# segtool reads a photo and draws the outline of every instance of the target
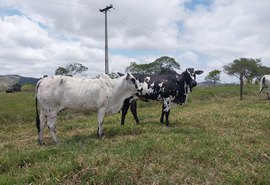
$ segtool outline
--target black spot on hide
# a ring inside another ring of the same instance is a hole
[[[134,84],[136,84],[135,79],[133,77],[131,80],[133,83]]]

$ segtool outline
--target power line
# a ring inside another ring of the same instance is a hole
[[[116,14],[112,14],[115,15],[118,17],[118,21],[122,22],[125,26],[129,25],[130,26],[135,30],[136,30],[139,35],[144,36],[150,38],[154,41],[160,41],[160,38],[153,34],[154,32],[153,27],[149,27],[148,25],[142,24],[140,23],[141,21],[132,16],[128,16],[128,17],[123,16],[116,10],[112,12]],[[117,32],[120,32],[118,29]]]

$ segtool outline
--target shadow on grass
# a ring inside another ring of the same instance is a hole
[[[133,126],[123,126],[115,127],[108,129],[107,130],[105,133],[105,137],[107,138],[111,138],[121,136],[134,136],[142,134],[143,130],[142,127],[141,127],[137,125]]]
[[[63,143],[68,144],[87,144],[92,141],[98,139],[97,135],[93,133],[88,133],[90,134],[78,134],[73,136],[69,138],[66,138],[63,142]]]
[[[132,127],[128,127],[118,126],[119,127],[104,128],[104,136],[101,138],[97,136],[97,130],[88,134],[83,134],[81,133],[73,136],[64,140],[62,140],[62,143],[76,143],[85,144],[90,142],[88,141],[98,140],[104,138],[110,138],[128,136],[134,136],[142,134],[143,130],[141,127],[137,126]]]

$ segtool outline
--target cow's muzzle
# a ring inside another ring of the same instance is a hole
[[[197,82],[196,81],[192,81],[191,84],[190,88],[192,89],[192,88],[197,86]]]

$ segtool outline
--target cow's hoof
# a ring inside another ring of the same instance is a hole
[[[45,142],[38,139],[38,144],[41,146],[45,145]]]
[[[100,138],[104,136],[104,133],[101,134],[97,133],[97,136]]]
[[[101,133],[100,135],[99,130],[98,128],[97,132],[97,136],[100,138],[104,136],[104,133]]]

